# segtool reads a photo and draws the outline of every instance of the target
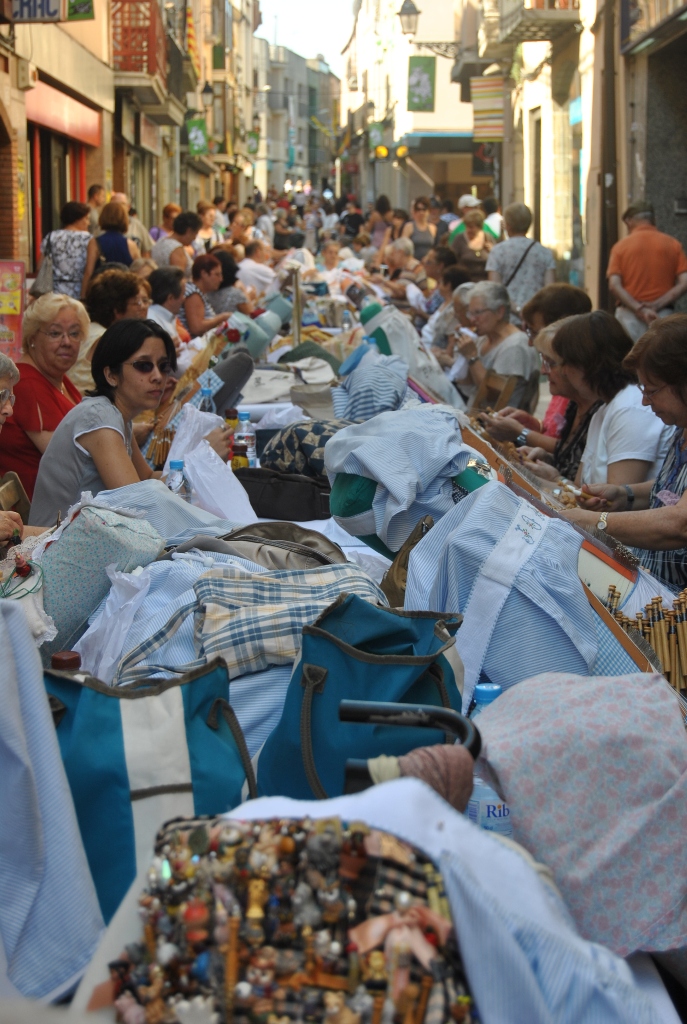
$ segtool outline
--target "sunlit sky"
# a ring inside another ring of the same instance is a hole
[[[340,52],[347,41],[353,25],[352,0],[259,0],[263,22],[256,34],[275,44],[275,19],[276,15],[276,42],[307,58],[313,58],[321,52],[334,73],[341,77],[345,61]]]

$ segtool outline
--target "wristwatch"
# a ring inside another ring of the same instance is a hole
[[[527,444],[527,440],[530,431],[527,429],[523,429],[517,437],[515,441],[516,446],[520,447]]]
[[[627,509],[631,510],[635,500],[635,495],[633,489],[628,485],[623,485],[626,491],[627,497]]]
[[[476,355],[467,360],[468,366],[471,366],[476,362],[480,360],[480,355]]]
[[[598,521],[596,525],[596,528],[601,531],[605,531],[607,528],[607,524],[608,512],[602,512]]]

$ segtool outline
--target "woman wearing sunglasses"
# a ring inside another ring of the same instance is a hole
[[[29,521],[38,527],[55,524],[59,510],[64,515],[70,506],[79,500],[82,491],[90,491],[93,497],[102,490],[120,487],[156,476],[143,458],[133,433],[133,420],[144,411],[157,409],[170,374],[176,367],[176,355],[174,345],[168,333],[152,320],[120,320],[107,329],[96,346],[91,365],[95,389],[64,418],[55,432],[40,465]],[[207,438],[218,453],[226,459],[229,434],[227,428],[216,428]]]
[[[638,377],[643,404],[670,428],[671,435],[667,455],[654,478],[631,486],[608,483],[588,486],[578,501],[583,508],[566,513],[567,517],[585,526],[590,525],[603,529],[626,545],[634,547],[644,567],[666,582],[678,588],[687,587],[687,314],[677,314],[654,322],[625,358],[623,366]]]
[[[435,224],[430,223],[429,216],[430,203],[426,197],[420,197],[414,201],[412,209],[412,220],[404,226],[401,237],[408,238],[413,242],[414,250],[413,254],[416,259],[421,261],[435,244],[437,228]]]
[[[32,498],[40,461],[59,423],[82,400],[79,391],[68,375],[78,359],[82,342],[86,338],[89,327],[89,319],[85,309],[79,301],[63,294],[47,293],[30,305],[24,315],[22,325],[22,353],[18,368],[20,376],[15,389],[16,402],[12,418],[7,423],[0,453],[0,475],[12,470],[17,473],[30,500]]]

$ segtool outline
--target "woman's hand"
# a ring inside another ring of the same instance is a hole
[[[460,354],[466,359],[470,359],[478,355],[476,341],[461,332],[459,332],[455,335],[456,339],[456,343]]]
[[[494,414],[497,418],[511,418],[517,420],[524,428],[540,433],[542,428],[541,422],[535,417],[523,410],[517,409],[513,407],[505,407]]]
[[[548,481],[557,482],[560,478],[560,474],[557,468],[542,459],[532,460],[527,459],[525,463],[528,470],[537,476]],[[542,448],[538,450],[543,452]]]
[[[582,484],[583,489],[581,495],[577,498],[577,502],[580,507],[591,511],[626,511],[628,496],[624,487],[610,484],[588,485]]]
[[[519,449],[519,453],[528,461],[537,462],[542,461],[547,464],[553,466],[553,459],[551,453],[547,452],[544,448],[532,446],[523,446]]]
[[[498,441],[515,441],[522,431],[523,427],[521,423],[514,418],[497,415],[491,415],[487,413],[481,413],[478,417],[479,421],[484,425],[491,437]]]
[[[7,543],[17,531],[21,540],[24,535],[24,526],[19,514],[12,511],[0,511],[0,543]]]
[[[210,445],[223,461],[227,461],[232,435],[233,432],[227,426],[219,426],[215,428],[204,438]]]

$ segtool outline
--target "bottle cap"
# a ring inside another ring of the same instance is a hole
[[[245,421],[249,421],[250,419],[250,413],[247,411],[239,411],[238,416],[239,420]]]
[[[233,408],[225,409],[225,419],[238,419],[239,415],[237,409]]]
[[[491,683],[479,683],[475,686],[473,695],[476,703],[485,705],[489,704],[502,694],[502,688],[499,684]]]
[[[81,666],[81,657],[79,653],[75,651],[69,650],[53,653],[51,657],[51,668],[62,671],[69,671],[78,670]]]
[[[212,389],[209,387],[202,387],[201,390],[201,394],[204,396],[211,396],[212,394]]]
[[[170,460],[170,470],[183,470],[184,466],[183,460]]]

